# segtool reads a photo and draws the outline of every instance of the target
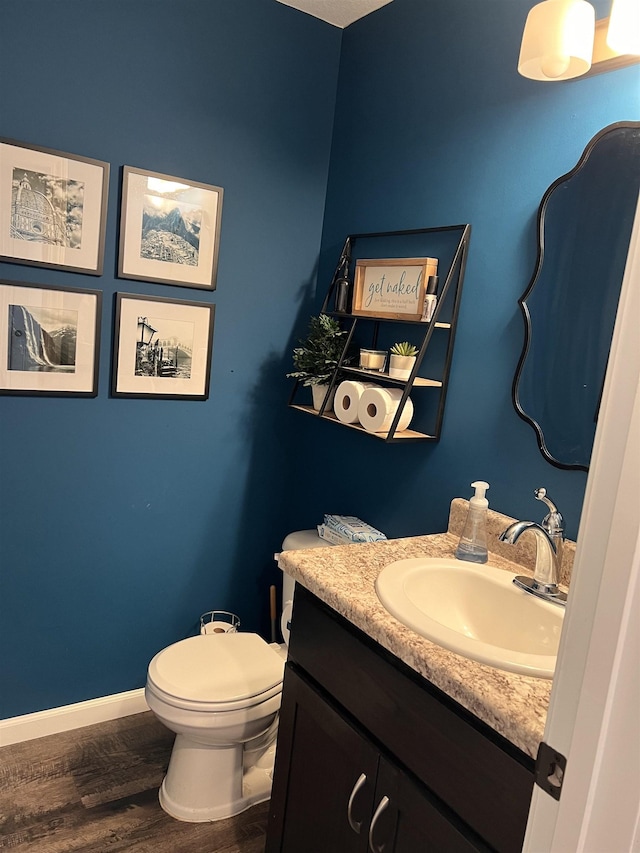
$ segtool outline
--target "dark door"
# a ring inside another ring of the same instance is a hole
[[[490,850],[481,841],[473,842],[468,828],[462,829],[459,821],[437,802],[427,790],[387,759],[380,759],[376,792],[374,799],[374,813],[371,822],[369,844],[371,853],[446,853],[469,853]]]
[[[348,722],[311,686],[287,666],[284,684],[266,853],[363,853],[367,852],[368,834],[379,754],[360,733]]]

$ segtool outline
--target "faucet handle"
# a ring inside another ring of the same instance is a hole
[[[541,501],[546,504],[550,511],[544,518],[541,525],[548,533],[560,535],[563,533],[564,525],[563,517],[552,500],[547,495],[546,488],[540,487],[534,490],[534,495],[536,499]]]

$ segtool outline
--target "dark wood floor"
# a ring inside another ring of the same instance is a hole
[[[236,817],[214,823],[192,824],[174,820],[164,813],[158,804],[157,791],[167,767],[174,736],[150,712],[0,748],[0,849],[24,853],[168,853],[264,853],[268,803],[261,804]]]

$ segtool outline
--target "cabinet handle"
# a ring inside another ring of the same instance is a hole
[[[347,814],[348,821],[351,828],[356,834],[359,834],[362,826],[362,821],[355,821],[352,815],[352,808],[356,795],[366,782],[367,778],[365,774],[361,773],[353,788],[348,801]]]
[[[377,822],[381,815],[388,806],[390,801],[387,796],[383,796],[373,816],[370,826],[368,838],[370,853],[383,853],[384,849],[384,841],[380,846],[376,846],[373,839],[374,830]]]

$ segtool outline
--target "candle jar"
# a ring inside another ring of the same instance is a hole
[[[387,354],[387,350],[376,350],[361,348],[359,364],[360,368],[374,371],[383,372],[385,369]]]

